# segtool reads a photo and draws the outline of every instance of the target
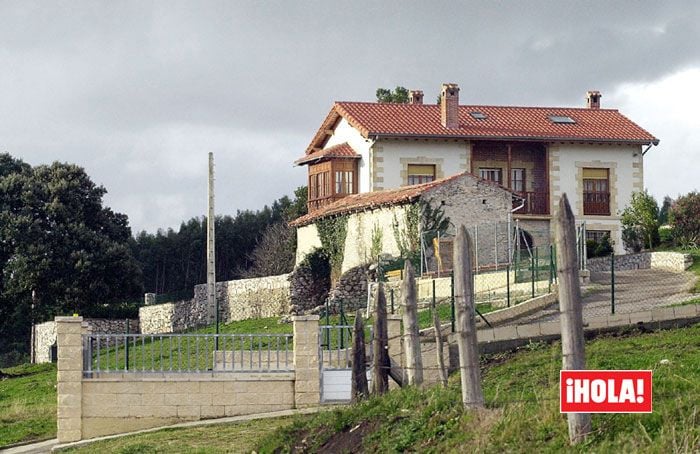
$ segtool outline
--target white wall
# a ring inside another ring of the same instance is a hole
[[[552,213],[556,212],[561,194],[566,193],[578,223],[585,221],[588,230],[610,230],[612,238],[615,242],[616,253],[624,253],[621,235],[620,212],[629,205],[632,193],[643,189],[643,166],[640,146],[594,145],[560,144],[550,146],[550,164],[554,164],[550,171]],[[611,216],[584,216],[582,195],[583,189],[581,169],[586,167],[610,168]]]
[[[390,189],[397,188],[405,184],[401,172],[406,166],[407,160],[416,164],[424,163],[429,164],[435,163],[439,165],[437,178],[450,176],[468,170],[469,154],[469,144],[463,141],[448,142],[444,141],[412,140],[382,140],[374,145],[375,158],[382,158],[377,164],[376,175],[379,179],[375,186],[382,189]]]
[[[315,223],[308,225],[296,228],[297,240],[297,245],[295,266],[299,264],[305,257],[315,249],[322,246]]]
[[[370,170],[370,148],[372,144],[371,140],[365,138],[344,119],[341,119],[334,131],[334,133],[329,139],[324,149],[339,144],[347,142],[355,151],[362,156],[358,164],[358,188],[359,192],[366,192],[370,191],[370,180],[369,176]]]
[[[371,255],[372,240],[376,227],[381,233],[381,252],[396,257],[401,255],[394,235],[394,225],[396,220],[400,232],[405,229],[405,206],[393,206],[354,214],[349,217],[348,221],[343,263],[340,271],[344,272],[356,266],[374,261]]]

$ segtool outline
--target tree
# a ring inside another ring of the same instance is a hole
[[[16,340],[2,344],[4,349],[28,351],[27,339],[32,321],[45,321],[56,315],[76,312],[86,315],[104,315],[112,308],[120,307],[123,302],[142,293],[141,271],[131,252],[130,245],[131,234],[127,217],[102,206],[102,199],[106,191],[103,187],[95,185],[82,168],[71,164],[57,163],[32,167],[3,153],[0,158],[0,265],[2,269],[0,288],[0,338]],[[36,308],[31,311],[32,291],[36,296]]]
[[[657,201],[646,191],[634,192],[629,206],[624,209],[621,215],[621,220],[623,229],[622,234],[625,249],[632,252],[638,252],[643,248],[651,249],[658,244],[659,211]]]
[[[659,212],[659,225],[666,225],[669,221],[669,212],[673,203],[673,201],[670,196],[666,195],[663,200],[662,206]]]
[[[269,226],[265,231],[260,241],[250,255],[251,267],[243,273],[247,277],[273,276],[291,272],[294,266],[296,249],[296,234],[295,230],[284,223],[277,223]]]
[[[397,86],[393,91],[388,89],[382,88],[378,88],[376,91],[376,97],[378,102],[391,103],[408,103],[409,100],[408,95],[408,91],[405,87]]]
[[[700,193],[694,191],[678,198],[672,205],[669,211],[669,220],[673,228],[674,241],[680,246],[686,248],[697,247],[700,242]]]

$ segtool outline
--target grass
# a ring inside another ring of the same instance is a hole
[[[2,372],[11,377],[0,380],[0,447],[24,441],[38,441],[53,438],[56,434],[56,369],[54,364],[41,364],[37,365],[25,365],[3,369]]]
[[[483,386],[488,409],[478,414],[462,411],[458,375],[452,375],[448,389],[434,387],[423,390],[412,388],[393,391],[381,398],[374,398],[359,405],[312,416],[295,417],[289,426],[264,438],[257,447],[257,452],[289,452],[291,446],[302,446],[310,452],[343,445],[344,440],[359,432],[363,436],[353,442],[357,444],[356,452],[465,452],[555,452],[569,450],[576,452],[690,452],[700,448],[700,363],[697,347],[700,342],[700,326],[635,336],[600,338],[587,344],[588,367],[592,369],[654,369],[654,413],[641,415],[593,414],[593,433],[585,444],[574,448],[569,447],[566,420],[558,410],[558,380],[561,361],[561,344],[535,344],[509,357],[503,355],[490,358],[493,364],[484,369]]]
[[[59,452],[91,454],[97,452],[106,452],[118,454],[157,453],[209,453],[252,452],[262,436],[268,436],[290,423],[290,418],[277,418],[229,424],[217,424],[185,429],[166,429],[154,432],[92,443],[88,445],[71,449],[62,450]]]

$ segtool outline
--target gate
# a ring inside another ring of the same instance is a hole
[[[353,327],[349,325],[321,325],[320,330],[320,362],[321,372],[320,376],[321,402],[346,402],[351,400]]]

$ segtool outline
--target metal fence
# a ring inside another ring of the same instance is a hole
[[[104,373],[185,373],[220,372],[267,372],[288,371],[293,369],[293,334],[160,334],[156,335],[136,334],[83,334],[84,368],[85,376],[89,378]]]

